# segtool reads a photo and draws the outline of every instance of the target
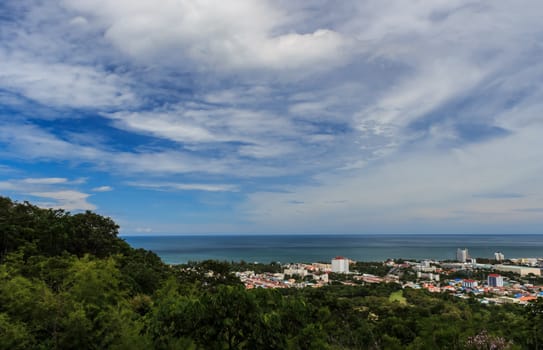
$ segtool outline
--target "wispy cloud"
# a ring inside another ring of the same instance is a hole
[[[44,62],[36,61],[34,57],[12,57],[5,54],[0,49],[0,59],[3,63],[0,67],[0,85],[4,88],[46,105],[57,107],[95,108],[109,108],[129,105],[136,105],[136,98],[122,78],[113,73],[108,73],[97,68],[84,65]]]
[[[100,186],[92,189],[93,192],[106,192],[113,191],[113,187],[109,186]]]
[[[82,192],[70,190],[62,190],[58,191],[38,192],[33,192],[27,193],[34,197],[42,198],[48,200],[53,200],[53,202],[46,202],[38,201],[37,204],[46,207],[57,208],[61,208],[67,210],[95,210],[96,206],[87,202],[87,199],[90,195]]]
[[[12,179],[5,181],[0,181],[0,190],[10,192],[29,200],[34,197],[34,203],[40,206],[48,208],[61,208],[67,210],[93,210],[97,208],[94,204],[89,203],[87,200],[90,195],[86,193],[73,189],[69,189],[74,183],[78,183],[78,180],[71,181],[65,178],[24,178],[22,179]]]
[[[368,230],[402,232],[402,228],[418,227],[421,231],[426,227],[439,227],[440,223],[450,228],[456,226],[447,221],[451,216],[451,212],[461,210],[465,213],[486,213],[484,220],[480,214],[470,217],[464,216],[463,225],[485,222],[489,225],[501,222],[533,221],[536,217],[521,216],[517,209],[521,203],[537,206],[543,195],[543,188],[538,185],[537,175],[543,168],[541,164],[531,163],[528,168],[528,160],[543,157],[543,147],[533,147],[539,143],[539,129],[524,132],[506,139],[470,145],[454,150],[428,150],[403,154],[379,166],[342,174],[323,176],[318,184],[307,186],[288,186],[289,192],[257,192],[250,195],[248,203],[244,208],[255,221],[256,226],[276,226],[279,231],[306,231],[316,226],[325,232],[331,230],[336,224],[329,221],[330,216],[341,222],[344,231],[357,232]],[[480,197],[472,195],[476,190],[487,195]],[[335,201],[334,207],[326,204],[331,201]],[[530,193],[529,197],[519,193]]]
[[[138,187],[150,189],[154,189],[164,191],[197,191],[220,192],[234,192],[239,190],[239,187],[237,185],[227,184],[213,184],[191,183],[148,183],[132,182],[128,182],[127,185]]]
[[[28,178],[21,180],[22,183],[33,184],[42,184],[44,185],[59,184],[65,183],[69,180],[65,178]]]

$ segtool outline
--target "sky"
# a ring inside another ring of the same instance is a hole
[[[537,0],[507,1],[427,0],[408,1],[378,0],[353,1],[251,0],[224,1],[192,0],[2,0],[0,4],[0,194],[48,208],[63,208],[73,213],[89,210],[114,218],[124,234],[289,233],[542,233],[543,211],[543,2]]]

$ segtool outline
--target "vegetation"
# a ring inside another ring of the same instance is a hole
[[[350,267],[354,271],[364,274],[370,274],[383,277],[390,271],[390,268],[386,266],[382,263],[376,262],[362,262],[358,261]]]
[[[403,291],[401,290],[397,291],[396,291],[390,294],[389,299],[390,302],[397,302],[403,305],[405,305],[407,304],[407,300],[403,295]]]
[[[171,267],[166,265],[152,252],[133,249],[117,236],[118,227],[112,220],[89,212],[73,215],[60,210],[42,209],[27,203],[15,203],[7,198],[0,198],[0,349],[439,349],[543,349],[543,304],[541,300],[527,308],[515,305],[490,306],[418,290],[400,290],[397,284],[362,285],[358,286],[333,285],[318,289],[248,290],[232,275],[232,271],[257,268],[246,263],[231,264],[226,262],[206,261]],[[278,266],[267,266],[272,273]]]

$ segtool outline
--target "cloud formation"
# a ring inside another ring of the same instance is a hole
[[[32,202],[40,207],[64,209],[70,211],[93,210],[98,209],[95,205],[87,201],[89,194],[69,188],[77,184],[81,183],[80,179],[71,181],[65,178],[25,178],[21,179],[12,179],[4,181],[0,181],[0,191],[14,194],[19,197]]]
[[[7,162],[0,174],[1,191],[35,196],[74,209],[103,208],[129,223],[131,218],[121,208],[143,201],[152,192],[155,207],[175,196],[178,211],[191,209],[184,226],[160,209],[151,209],[132,226],[167,230],[276,232],[386,232],[458,230],[492,232],[496,224],[519,225],[529,233],[541,222],[540,210],[543,205],[543,190],[537,176],[542,172],[543,86],[541,2],[530,1],[522,6],[501,0],[486,3],[463,0],[406,3],[398,0],[376,0],[308,3],[300,1],[241,0],[234,3],[199,0],[151,1],[8,0],[0,5],[0,54],[0,154]]]
[[[65,0],[64,4],[70,9],[83,16],[77,17],[79,22],[91,23],[104,30],[104,37],[123,53],[140,62],[158,62],[171,66],[184,66],[187,59],[195,70],[222,70],[233,69],[240,70],[265,68],[274,69],[297,69],[317,66],[321,64],[333,64],[341,59],[341,50],[346,43],[342,35],[328,28],[318,28],[309,32],[297,33],[281,27],[289,26],[291,19],[288,12],[269,1],[257,1],[243,0],[232,3],[223,3],[204,0],[185,0],[164,2],[159,7],[153,0],[142,0],[136,1],[121,0],[113,3],[109,1],[79,1]]]

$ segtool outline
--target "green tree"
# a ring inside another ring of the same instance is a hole
[[[67,246],[67,250],[71,253],[81,257],[86,254],[91,254],[98,257],[104,257],[126,251],[129,247],[127,243],[117,237],[119,227],[111,218],[107,218],[88,211],[87,212],[69,217],[69,221],[68,230],[69,238]]]
[[[531,331],[529,337],[529,345],[535,350],[543,349],[543,327],[541,326],[543,323],[543,299],[539,298],[537,301],[531,304],[526,308],[526,312]]]
[[[28,330],[24,323],[14,321],[10,319],[8,315],[4,313],[0,313],[0,349],[21,350],[29,349],[33,347],[34,343],[33,337]]]

